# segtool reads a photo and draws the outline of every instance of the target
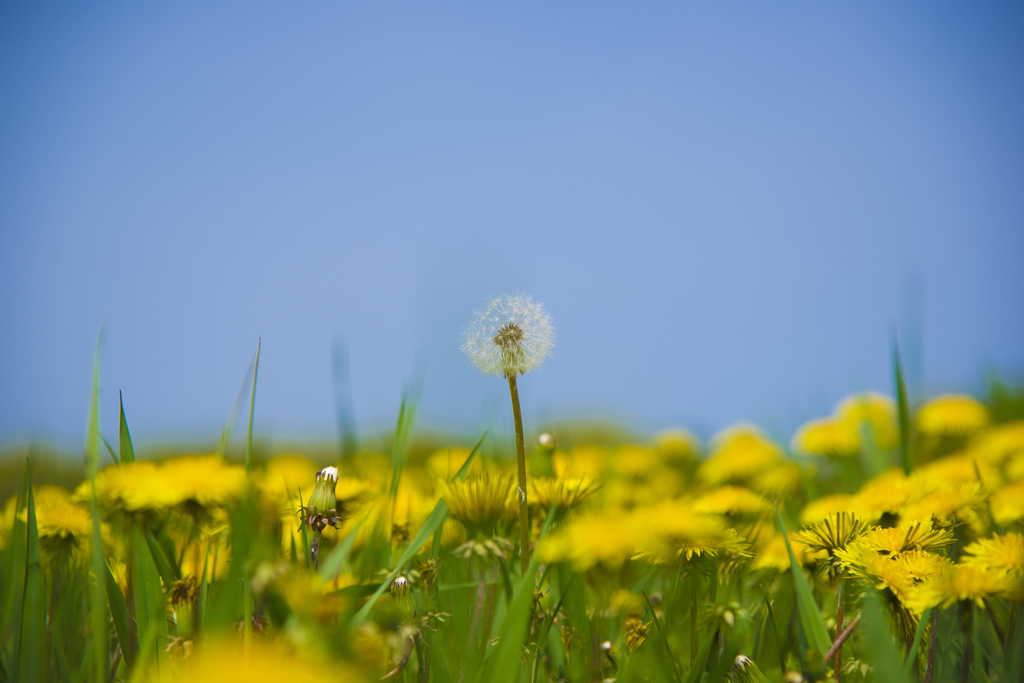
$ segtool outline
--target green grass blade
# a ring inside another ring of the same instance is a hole
[[[164,586],[169,587],[175,582],[181,578],[173,564],[167,557],[163,549],[151,532],[145,530],[144,538],[154,561],[155,566]]]
[[[108,645],[108,629],[109,615],[103,580],[105,561],[103,552],[96,487],[96,476],[98,471],[100,408],[99,399],[102,355],[105,338],[105,325],[100,331],[94,356],[92,389],[85,448],[88,476],[91,486],[90,510],[92,518],[92,528],[90,552],[91,575],[89,579],[90,593],[90,622],[92,633],[92,672],[98,681],[107,675],[109,650]]]
[[[245,465],[247,474],[251,474],[252,436],[255,398],[258,373],[258,369],[261,341],[259,337],[254,364],[251,395],[245,456]]]
[[[349,625],[353,628],[365,620],[373,606],[395,578],[418,551],[443,524],[448,512],[447,506],[443,500],[439,500],[435,507],[413,540],[407,547],[393,569],[366,603],[352,618]]]
[[[463,480],[468,472],[476,456],[480,450],[484,441],[488,434],[488,431],[484,431],[482,435],[471,451],[463,464],[450,481]]]
[[[206,617],[208,605],[208,600],[209,584],[208,577],[210,546],[207,542],[205,553],[202,578],[200,584],[198,601],[199,619],[199,623],[201,631],[205,632],[206,624]]]
[[[669,645],[666,632],[665,632],[645,591],[641,590],[643,596],[652,617],[668,658],[671,667],[672,679],[679,682],[680,678],[678,667]],[[706,658],[696,660],[699,661],[706,661]],[[703,670],[703,665],[699,668]],[[697,668],[695,664],[694,669]]]
[[[27,553],[26,547],[27,535],[26,523],[21,519],[21,514],[27,504],[29,473],[34,454],[33,445],[19,489],[10,537],[4,552],[3,595],[3,608],[0,612],[0,635],[6,661],[13,663],[16,659],[20,629],[21,607],[24,595],[24,583]]]
[[[17,663],[18,680],[43,682],[45,674],[45,609],[43,575],[40,560],[38,531],[33,493],[29,482],[26,526],[27,530],[26,551],[26,566],[21,617],[21,633],[18,650]]]
[[[108,564],[105,563],[105,584],[107,599],[118,638],[126,665],[130,669],[134,661],[133,649],[130,645],[131,639],[131,626],[128,617],[126,603],[123,595],[113,576]]]
[[[320,564],[319,574],[322,581],[330,581],[337,575],[341,568],[347,561],[351,553],[358,532],[363,522],[360,522],[346,537],[341,543],[337,545],[325,559]]]
[[[444,501],[440,500],[415,537],[403,553],[395,567],[366,603],[352,618],[349,625],[353,628],[365,620],[373,606],[395,578],[410,560],[435,532],[439,531],[442,527],[448,512],[448,508]],[[454,478],[461,479],[465,477],[487,434],[485,431]]]
[[[687,674],[686,683],[697,683],[707,666],[707,662],[711,654],[712,647],[718,628],[717,619],[708,630],[706,635],[699,649],[693,666]]]
[[[135,573],[134,580],[136,615],[139,633],[152,634],[153,642],[139,641],[140,650],[139,661],[143,660],[142,652],[149,648],[158,648],[157,638],[167,635],[166,610],[160,576],[147,543],[143,543],[143,534],[136,528],[134,532],[134,565]]]
[[[862,599],[864,618],[865,643],[869,657],[865,660],[871,663],[875,673],[876,680],[882,683],[912,683],[904,665],[886,623],[886,619],[881,602],[875,590],[867,589]]]
[[[129,430],[127,424],[123,404],[123,397],[119,391],[120,416],[119,423],[119,439],[120,461],[123,463],[135,462],[135,458]]]
[[[772,628],[772,633],[780,663],[780,672],[786,672],[785,654],[778,628],[767,592],[762,584],[762,589],[768,617]]]
[[[532,557],[527,569],[516,586],[511,602],[498,630],[499,638],[496,652],[486,665],[484,680],[500,683],[519,680],[521,671],[521,660],[522,650],[527,638],[537,570],[540,563],[536,552]],[[554,505],[541,530],[540,537],[544,538],[554,521]]]
[[[100,433],[100,438],[115,465],[119,465],[120,463],[119,459],[112,446],[106,438]]]
[[[828,651],[832,644],[820,610],[815,602],[811,589],[793,552],[788,537],[786,528],[776,502],[775,507],[780,528],[790,559],[800,621],[810,645],[819,651],[823,657]]]
[[[910,409],[898,343],[894,333],[892,345],[893,363],[898,415],[899,437],[899,448],[901,463],[905,473],[909,474],[911,468],[910,455],[911,426],[910,421]]]
[[[925,627],[931,615],[931,607],[924,610],[919,620],[911,647],[907,652],[904,663],[908,676],[913,669],[914,664],[917,652],[924,635]]]
[[[249,383],[255,368],[255,357],[248,369],[244,380],[227,421],[222,431],[216,454],[223,457],[226,453],[236,421],[246,396]]]

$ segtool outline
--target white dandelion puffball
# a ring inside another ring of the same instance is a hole
[[[549,315],[545,312],[542,304],[533,302],[529,295],[500,296],[490,300],[483,311],[477,312],[476,319],[465,329],[465,342],[462,348],[476,367],[485,374],[496,374],[511,378],[519,374],[524,374],[540,366],[549,355],[554,345],[554,329]]]

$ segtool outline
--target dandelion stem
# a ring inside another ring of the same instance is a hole
[[[931,614],[930,623],[929,644],[927,656],[927,661],[924,678],[924,683],[931,683],[935,669],[935,663],[937,644],[938,616],[939,608],[933,608]]]
[[[523,429],[520,405],[518,394],[516,378],[515,374],[508,376],[514,418],[516,437],[519,511],[520,541],[520,554],[521,574],[525,577],[527,573],[530,561],[529,527],[526,472],[525,451]]]
[[[837,605],[836,628],[836,634],[842,634],[844,626],[844,580],[841,573],[837,580]],[[834,665],[834,678],[837,683],[841,683],[842,677],[842,643],[840,642],[835,654]]]
[[[824,658],[826,662],[831,659],[837,652],[841,650],[842,646],[862,620],[862,615],[858,614],[850,624],[843,630],[827,653]]]

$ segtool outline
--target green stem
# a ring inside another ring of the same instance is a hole
[[[836,632],[837,638],[842,634],[844,626],[844,604],[843,577],[841,573],[837,580],[837,603]],[[841,643],[835,655],[834,666],[834,678],[837,683],[841,683],[842,677],[842,647]]]
[[[518,490],[520,538],[520,554],[521,574],[525,577],[527,573],[530,561],[529,525],[524,437],[521,413],[517,387],[516,375],[508,376],[515,424],[517,456]]]
[[[938,606],[932,609],[930,620],[929,642],[924,680],[924,683],[931,683],[935,670],[936,649],[937,643],[938,617],[939,611]]]

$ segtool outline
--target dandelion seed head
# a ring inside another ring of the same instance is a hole
[[[482,311],[476,312],[476,318],[465,330],[462,349],[476,368],[486,374],[494,374],[510,377],[526,373],[537,368],[547,359],[554,345],[554,330],[550,316],[545,312],[542,304],[535,302],[528,295],[514,295],[492,298]]]

